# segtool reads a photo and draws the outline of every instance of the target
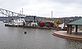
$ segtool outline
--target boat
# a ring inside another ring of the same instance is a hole
[[[15,19],[10,21],[11,22],[5,23],[5,26],[14,27],[21,27],[28,28],[32,28],[45,29],[55,29],[52,27],[46,27],[44,22],[40,22],[40,23],[32,21],[34,22],[27,23],[25,20],[26,19],[20,18],[19,19]]]
[[[13,20],[9,21],[11,22],[5,23],[5,26],[24,26],[25,24],[25,20],[21,18]]]

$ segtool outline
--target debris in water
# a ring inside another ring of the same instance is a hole
[[[27,34],[26,30],[24,33],[25,34]]]

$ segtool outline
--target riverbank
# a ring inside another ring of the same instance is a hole
[[[82,41],[82,36],[77,34],[67,34],[67,32],[65,31],[57,31],[56,33],[55,31],[53,35],[58,37],[71,40],[78,41]]]

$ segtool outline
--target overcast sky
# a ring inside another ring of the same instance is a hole
[[[23,13],[29,15],[35,15],[43,17],[51,17],[51,11],[53,11],[53,17],[64,17],[77,16],[82,16],[82,0],[0,0],[0,8],[2,8],[10,10],[15,12],[19,12],[20,14],[20,11],[23,7]]]

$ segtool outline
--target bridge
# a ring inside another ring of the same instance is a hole
[[[1,8],[0,9],[0,13],[4,15],[9,17],[10,16],[25,16],[27,15],[18,13],[8,10]]]

